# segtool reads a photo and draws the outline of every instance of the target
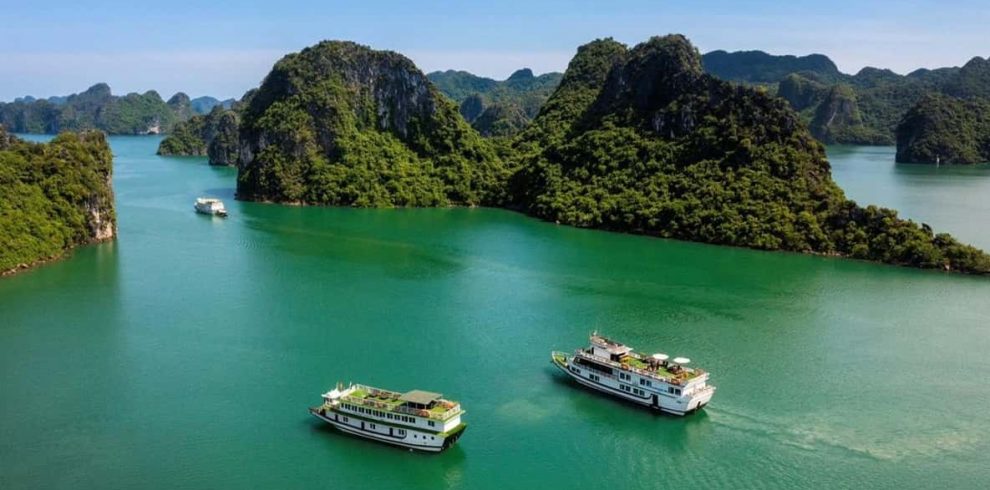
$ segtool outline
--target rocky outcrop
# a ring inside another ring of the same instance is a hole
[[[889,136],[866,125],[859,107],[856,93],[852,87],[840,84],[832,87],[817,106],[810,127],[812,134],[820,141],[827,144],[843,143],[848,144],[886,144]]]
[[[179,121],[184,121],[194,116],[196,113],[193,109],[189,96],[182,92],[178,92],[169,99],[166,104],[172,111]]]
[[[818,106],[829,92],[829,88],[823,84],[798,74],[790,74],[778,83],[777,94],[789,102],[794,109],[799,112]]]
[[[211,111],[211,121],[207,125],[210,129],[204,136],[207,140],[207,155],[211,165],[231,166],[236,165],[239,148],[239,113],[233,110]],[[214,116],[214,112],[220,113]]]
[[[463,118],[470,123],[477,119],[485,110],[485,103],[480,94],[473,94],[468,97],[460,104],[459,111]]]
[[[523,109],[516,104],[508,103],[496,103],[489,106],[471,122],[472,127],[485,137],[509,137],[524,129],[530,120]]]
[[[100,132],[62,133],[47,144],[28,143],[10,136],[0,127],[0,196],[4,196],[0,201],[0,272],[16,271],[59,257],[72,248],[84,244],[112,239],[116,233],[116,221],[112,183],[112,155],[104,134]]]
[[[492,204],[500,200],[505,171],[493,148],[466,124],[453,103],[442,96],[411,60],[394,52],[378,51],[351,42],[327,41],[279,60],[242,112],[238,161],[239,170],[237,191],[238,199],[301,203],[384,207]]]
[[[979,99],[964,100],[949,96],[934,94],[930,94],[924,98],[907,113],[897,128],[897,145],[896,160],[900,163],[955,164],[969,164],[990,162],[990,101]]]
[[[209,114],[194,116],[187,121],[177,124],[172,133],[160,143],[157,153],[163,156],[208,156],[210,165],[229,166],[235,165],[237,160],[239,140],[239,113],[235,110],[227,110],[218,105]]]

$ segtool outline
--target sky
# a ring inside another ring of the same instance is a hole
[[[881,0],[877,1],[685,0],[676,1],[562,0],[419,1],[415,0],[231,1],[154,1],[48,0],[44,2],[0,0],[0,102],[26,95],[45,97],[79,92],[97,82],[107,82],[116,94],[157,90],[165,99],[180,90],[192,96],[238,97],[257,86],[279,57],[326,39],[352,40],[375,48],[395,50],[411,58],[424,71],[459,69],[502,80],[521,66],[538,72],[563,71],[579,45],[606,36],[631,45],[658,34],[682,33],[702,51],[760,49],[775,54],[826,54],[845,72],[853,73],[868,65],[906,73],[922,67],[960,66],[974,56],[990,57],[990,0]]]

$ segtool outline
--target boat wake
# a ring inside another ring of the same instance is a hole
[[[709,421],[714,425],[760,437],[768,438],[780,444],[812,452],[833,450],[860,457],[881,461],[898,461],[915,458],[927,458],[952,453],[956,454],[970,451],[984,443],[987,439],[981,436],[982,429],[957,426],[921,427],[905,424],[904,428],[887,431],[873,424],[871,430],[861,430],[872,425],[844,423],[833,416],[829,419],[811,414],[802,414],[800,419],[774,418],[737,412],[718,406],[707,407]]]

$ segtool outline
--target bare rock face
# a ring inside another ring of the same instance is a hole
[[[207,149],[210,165],[231,166],[236,164],[237,160],[239,137],[239,117],[237,112],[230,110],[224,110],[215,117],[215,123],[211,125],[212,129]]]

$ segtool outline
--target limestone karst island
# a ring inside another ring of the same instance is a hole
[[[54,2],[5,6],[0,69],[0,488],[336,488],[340,489],[667,488],[985,488],[990,468],[990,363],[990,57],[985,45],[990,6],[966,1],[861,4],[848,1],[756,4],[509,2],[476,5],[421,1],[131,4]]]

